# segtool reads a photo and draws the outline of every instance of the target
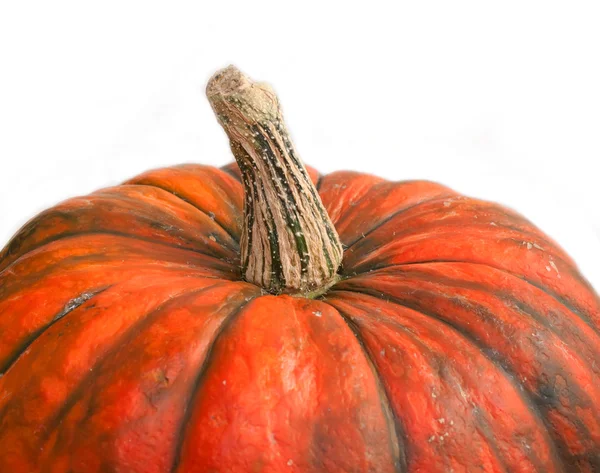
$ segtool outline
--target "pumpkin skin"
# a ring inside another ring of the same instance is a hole
[[[0,471],[13,473],[180,472],[600,472],[600,301],[567,254],[523,217],[501,206],[461,196],[440,184],[418,181],[396,183],[356,172],[309,173],[345,247],[342,280],[317,299],[265,294],[261,289],[240,279],[238,242],[242,220],[243,190],[236,165],[220,169],[195,164],[150,171],[121,185],[61,203],[29,221],[7,245],[0,260]]]

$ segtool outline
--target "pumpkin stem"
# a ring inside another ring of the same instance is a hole
[[[208,83],[207,95],[213,109],[230,140],[230,146],[241,172],[245,193],[244,224],[241,237],[241,253],[242,271],[246,280],[262,287],[272,293],[312,293],[330,285],[335,279],[342,260],[343,250],[337,233],[305,168],[297,154],[284,124],[278,98],[270,86],[252,81],[232,65],[214,74]]]

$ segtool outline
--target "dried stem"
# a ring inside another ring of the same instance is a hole
[[[285,126],[277,97],[268,85],[252,81],[232,65],[214,74],[208,83],[207,95],[212,107],[229,138],[232,151],[242,173],[245,195],[244,224],[241,240],[241,254],[243,275],[247,281],[255,283],[272,293],[309,293],[328,286],[336,277],[343,253],[339,238],[324,208],[319,196],[293,146]]]

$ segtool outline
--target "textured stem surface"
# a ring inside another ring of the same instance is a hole
[[[242,268],[245,279],[273,293],[306,293],[316,291],[329,285],[335,278],[342,260],[343,250],[335,229],[323,206],[320,198],[292,144],[284,124],[278,100],[273,90],[266,84],[253,82],[232,65],[214,74],[208,83],[207,95],[212,107],[229,138],[232,151],[242,173],[245,195],[244,223],[241,240],[241,252]]]

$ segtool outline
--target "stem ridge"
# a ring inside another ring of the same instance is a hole
[[[242,173],[242,181],[245,189],[244,218],[241,240],[242,273],[247,281],[257,284],[272,293],[285,293],[308,294],[330,285],[335,279],[343,258],[343,250],[337,233],[305,168],[297,154],[284,124],[278,98],[268,85],[251,81],[232,65],[214,74],[207,86],[207,96],[218,119],[229,139],[232,152]]]

